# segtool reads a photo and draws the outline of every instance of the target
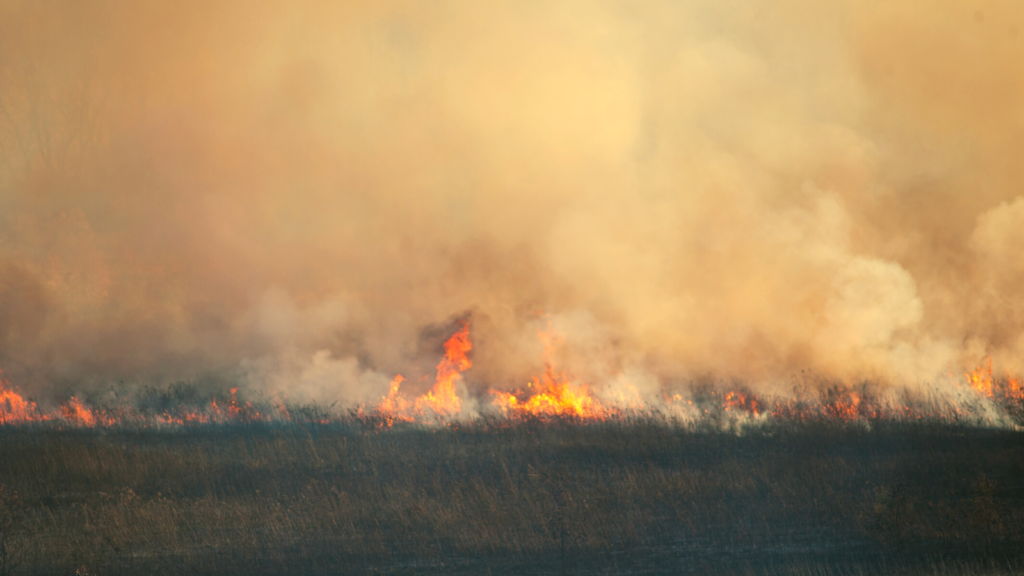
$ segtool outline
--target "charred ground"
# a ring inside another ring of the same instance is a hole
[[[209,425],[166,431],[93,428],[0,427],[0,483],[6,487],[3,514],[15,520],[3,535],[20,574],[520,574],[524,573],[705,574],[1014,573],[1024,567],[1024,434],[947,422],[835,421],[778,422],[735,433],[709,427],[675,425],[651,415],[592,424],[567,419],[510,421],[491,418],[440,427],[404,426],[382,429],[366,418],[328,424],[272,423]]]

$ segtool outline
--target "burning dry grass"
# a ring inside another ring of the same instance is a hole
[[[594,424],[571,418],[541,421],[487,419],[437,428],[404,425],[382,430],[355,419],[346,424],[239,424],[164,431],[0,428],[0,480],[29,506],[19,552],[26,562],[23,573],[66,574],[83,569],[90,574],[181,573],[253,574],[368,573],[695,573],[892,572],[894,566],[916,574],[935,566],[1021,565],[1024,542],[1024,437],[1018,432],[905,422],[877,423],[872,430],[839,421],[805,422],[796,427],[772,426],[746,434],[687,430],[650,417]]]
[[[313,424],[384,428],[407,426],[445,427],[487,422],[510,426],[528,422],[626,423],[638,419],[653,419],[681,429],[705,431],[733,431],[770,426],[798,426],[814,422],[855,423],[868,427],[876,423],[915,422],[995,428],[1020,429],[1024,424],[1024,401],[1006,393],[1015,380],[991,380],[992,392],[989,396],[969,389],[957,397],[924,396],[910,392],[887,390],[883,398],[868,383],[857,387],[834,385],[777,396],[761,396],[741,387],[730,389],[711,382],[693,382],[681,389],[684,393],[605,404],[585,387],[547,374],[536,381],[535,392],[504,393],[489,391],[495,403],[486,405],[487,398],[469,397],[480,412],[462,412],[444,408],[439,398],[448,397],[450,407],[464,401],[453,393],[435,394],[435,389],[415,399],[401,394],[401,375],[391,384],[390,393],[374,404],[346,407],[286,404],[276,400],[243,400],[236,387],[226,392],[200,393],[196,386],[179,382],[165,389],[147,388],[111,403],[102,399],[82,400],[72,396],[56,410],[44,410],[12,389],[0,388],[0,427],[27,427],[37,429],[105,428],[111,430],[166,430],[200,428],[207,426],[262,424],[266,425]]]
[[[1019,428],[1024,422],[1024,389],[1016,377],[994,377],[990,359],[982,366],[965,374],[964,380],[946,386],[960,394],[924,398],[888,388],[881,395],[868,382],[856,387],[818,382],[784,396],[760,396],[738,384],[727,387],[710,382],[691,382],[685,395],[663,391],[660,398],[644,398],[630,382],[613,397],[596,394],[587,383],[555,368],[554,352],[564,341],[551,329],[538,333],[544,345],[544,372],[516,391],[491,389],[460,396],[462,373],[472,367],[468,321],[463,320],[444,344],[445,354],[438,364],[435,385],[419,397],[408,397],[400,387],[405,379],[400,373],[394,377],[387,394],[374,403],[335,413],[308,406],[288,406],[282,400],[258,403],[240,400],[237,386],[226,394],[200,399],[197,388],[180,382],[164,392],[149,389],[140,397],[126,399],[107,407],[91,405],[72,395],[56,410],[41,410],[34,401],[24,398],[0,376],[0,426],[49,424],[58,427],[159,428],[261,422],[307,421],[322,424],[358,421],[364,425],[384,427],[413,423],[443,425],[499,415],[509,422],[571,418],[583,422],[623,421],[635,416],[666,419],[684,427],[728,429],[751,424],[816,421],[861,422],[904,420],[926,420],[957,424]],[[475,408],[467,410],[467,398]]]
[[[827,385],[782,396],[759,396],[742,387],[729,389],[708,381],[691,383],[678,394],[606,404],[580,386],[548,376],[537,380],[541,390],[520,401],[515,393],[499,393],[493,405],[482,404],[487,398],[470,397],[481,412],[457,412],[426,407],[429,400],[437,400],[433,390],[414,400],[399,393],[403,377],[397,376],[386,396],[377,403],[346,408],[288,404],[274,400],[240,400],[237,387],[223,393],[201,394],[197,386],[179,382],[165,389],[147,388],[111,403],[70,398],[56,410],[45,411],[13,390],[0,387],[6,401],[0,401],[0,426],[61,429],[84,428],[171,430],[215,425],[312,423],[381,428],[408,425],[433,427],[471,424],[477,421],[501,422],[509,426],[524,422],[571,421],[582,423],[622,423],[638,419],[654,419],[682,429],[710,431],[738,431],[753,427],[799,425],[810,422],[856,423],[868,427],[877,422],[929,422],[937,424],[1017,429],[1024,425],[1024,401],[1004,393],[1015,380],[992,380],[993,394],[984,395],[971,390],[953,398],[887,390],[882,398],[868,383],[857,387]],[[446,395],[461,403],[458,395]]]
[[[416,398],[403,395],[401,374],[379,402],[342,411],[245,399],[237,388],[205,396],[188,383],[144,391],[111,406],[71,396],[57,410],[45,410],[0,381],[0,486],[26,506],[19,514],[19,530],[1,533],[30,573],[126,574],[145,573],[275,574],[346,573],[699,573],[822,573],[920,571],[948,565],[968,573],[995,562],[1018,570],[1024,561],[1024,438],[1020,431],[1024,406],[1017,380],[993,376],[990,363],[966,375],[963,396],[954,401],[903,394],[880,396],[869,386],[820,385],[782,397],[761,396],[739,385],[693,383],[680,394],[644,399],[634,392],[609,400],[554,366],[558,335],[542,332],[545,370],[522,389],[459,397],[461,374],[471,367],[468,324],[462,323],[446,343],[433,388]],[[466,404],[483,408],[467,415]]]

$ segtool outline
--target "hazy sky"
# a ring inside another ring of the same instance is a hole
[[[383,394],[394,373],[428,378],[455,318],[471,317],[475,357],[466,381],[474,390],[520,384],[541,365],[538,330],[550,322],[566,337],[560,363],[598,386],[627,374],[650,390],[702,374],[774,388],[802,369],[832,381],[935,387],[991,354],[997,370],[1024,371],[1024,4],[1018,1],[569,1],[177,2],[0,0],[0,367],[12,384],[39,391],[96,388],[112,383],[222,378],[297,398],[358,400]]]

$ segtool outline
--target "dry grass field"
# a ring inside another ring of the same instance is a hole
[[[4,485],[1,532],[9,574],[718,574],[1004,574],[1024,572],[1024,433],[933,422],[781,422],[741,433],[678,426],[648,415],[609,422],[483,420],[440,427],[409,426],[381,429],[362,419],[326,425],[297,423],[210,425],[169,431],[0,427],[0,484]]]

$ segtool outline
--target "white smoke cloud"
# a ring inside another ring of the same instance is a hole
[[[566,337],[558,359],[566,369],[612,388],[623,373],[646,389],[707,374],[768,388],[805,369],[826,379],[942,387],[936,374],[960,372],[990,354],[1000,370],[1024,370],[1024,308],[1016,301],[1022,279],[1021,119],[1024,7],[1010,0],[991,2],[982,21],[956,2],[647,2],[391,2],[147,3],[101,0],[84,11],[53,3],[2,3],[0,43],[0,367],[15,384],[35,391],[116,381],[164,381],[240,369],[256,390],[297,396],[354,399],[381,394],[394,373],[410,375],[410,389],[429,381],[453,317],[472,317],[475,363],[465,382],[475,392],[521,384],[543,366],[536,334],[549,319]]]

